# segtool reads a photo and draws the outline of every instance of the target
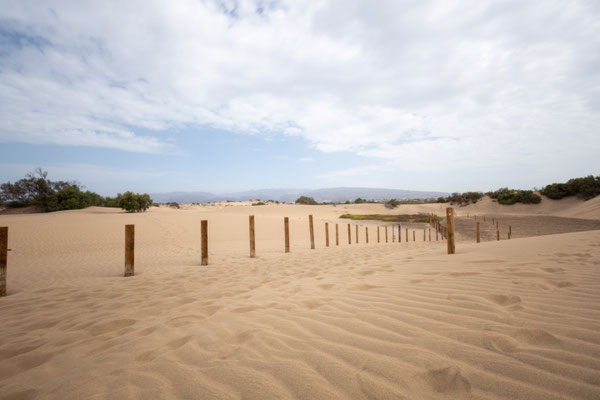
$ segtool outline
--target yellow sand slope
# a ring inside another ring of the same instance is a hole
[[[442,398],[521,399],[600,399],[600,230],[489,243],[458,242],[456,255],[447,256],[444,242],[375,243],[375,225],[370,224],[370,245],[365,244],[363,223],[358,244],[347,245],[346,226],[336,219],[340,212],[377,211],[380,206],[362,207],[237,206],[212,209],[196,205],[185,210],[157,209],[134,215],[99,208],[41,215],[0,216],[0,224],[10,228],[9,296],[0,300],[0,398],[100,399],[107,398],[171,399],[180,398],[233,399],[438,399]],[[123,224],[136,223],[136,277],[123,278]],[[210,239],[210,266],[199,267],[199,220],[209,219]],[[258,259],[248,258],[247,215],[256,214]],[[323,228],[326,221],[340,224],[340,246],[325,249]],[[291,217],[292,253],[283,254],[283,215]],[[315,214],[317,250],[309,250],[306,214]],[[436,211],[444,206],[438,204],[410,208]]]

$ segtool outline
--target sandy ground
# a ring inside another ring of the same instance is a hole
[[[337,218],[342,213],[402,213],[433,212],[443,216],[446,204],[404,206],[392,212],[379,205],[310,206],[230,204],[155,208],[139,215],[101,208],[46,214],[0,215],[0,226],[9,226],[9,296],[0,299],[0,399],[105,399],[124,398],[277,399],[435,399],[444,398],[519,399],[598,399],[600,390],[600,230],[560,233],[597,228],[600,206],[595,199],[589,202],[571,201],[501,209],[491,201],[457,209],[457,255],[448,256],[444,241],[423,241],[424,224],[403,225],[401,244],[389,226],[387,243],[380,223],[381,244],[376,243],[377,222],[359,223],[359,244],[355,243],[355,223],[351,221],[352,245],[347,244],[347,221]],[[136,277],[123,278],[123,225],[136,224]],[[200,219],[209,220],[210,266],[200,267]],[[248,258],[248,214],[256,215],[257,259]],[[499,226],[512,225],[514,239],[497,242],[487,217],[499,219]],[[485,243],[473,243],[474,214],[486,218]],[[290,216],[291,254],[283,253],[283,216]],[[315,215],[316,250],[310,250],[307,214]],[[331,248],[325,248],[324,222],[329,222]],[[335,247],[335,223],[339,225],[340,245]],[[369,245],[365,243],[365,227],[369,227]],[[410,228],[409,242],[404,241],[406,227]]]

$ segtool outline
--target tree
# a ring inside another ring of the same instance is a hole
[[[305,196],[300,196],[295,202],[296,204],[311,205],[316,205],[318,204],[314,198]]]
[[[129,191],[122,194],[118,194],[118,203],[119,207],[129,212],[139,212],[146,211],[152,204],[152,200],[149,195],[145,193],[141,194],[135,193]]]

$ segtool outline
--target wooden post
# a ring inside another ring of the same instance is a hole
[[[381,227],[377,226],[377,243],[380,243],[380,228]]]
[[[288,217],[284,217],[284,225],[285,245],[285,253],[289,253],[290,251],[290,246],[289,227],[289,219]]]
[[[429,228],[429,240],[431,243],[431,237],[432,239],[431,234],[431,228]]]
[[[201,265],[204,265],[202,266],[208,265],[208,221],[206,220],[202,220],[201,223]]]
[[[385,231],[385,242],[388,243],[388,229],[387,225],[384,227]]]
[[[424,229],[423,234],[423,241],[426,241],[426,229]]]
[[[407,242],[409,241],[408,228],[406,228],[405,231],[405,241]]]
[[[336,241],[336,246],[339,246],[339,227],[337,223],[336,223],[335,227]]]
[[[496,228],[499,229],[498,222],[496,219]]]
[[[447,223],[446,227],[447,231],[447,242],[448,254],[455,254],[455,243],[454,220],[454,210],[451,206],[446,209]]]
[[[436,235],[436,241],[440,240],[439,239],[439,235],[438,237],[439,233],[439,230],[437,229],[435,229]]]
[[[0,227],[0,297],[3,297],[7,295],[7,273],[8,239],[8,227]]]
[[[480,223],[478,220],[476,223],[476,242],[479,243],[480,243]]]
[[[416,234],[415,230],[412,231],[413,235],[413,242],[417,241],[416,240]]]
[[[368,245],[369,241],[368,228],[368,227],[365,227],[366,242]]]
[[[349,223],[347,227],[348,235],[348,244],[351,244],[351,226]]]
[[[398,228],[398,243],[401,243],[401,226],[399,223]]]
[[[329,235],[328,222],[325,222],[325,237],[326,247],[329,247]]]
[[[311,215],[309,215],[309,229],[310,239],[311,249],[315,249],[314,233],[313,216]]]
[[[392,225],[391,229],[392,235],[392,243],[395,243],[395,231]]]
[[[134,262],[135,226],[130,224],[131,225],[125,225],[125,266],[124,277],[134,276]]]
[[[496,237],[497,235],[497,241],[501,240],[500,239],[500,234],[498,228],[496,232],[497,233]]]
[[[249,228],[250,248],[250,256],[251,258],[255,258],[255,224],[254,215],[250,215],[249,218]]]
[[[508,239],[510,239],[512,235],[512,228],[509,224]]]
[[[355,227],[355,243],[358,244],[359,242],[359,227],[357,224]]]

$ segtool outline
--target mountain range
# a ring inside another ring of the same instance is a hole
[[[336,188],[308,189],[264,189],[217,194],[206,192],[174,192],[149,194],[154,202],[161,203],[169,202],[188,203],[203,203],[228,200],[233,201],[260,200],[266,201],[271,200],[283,202],[294,202],[299,196],[306,196],[314,198],[317,202],[344,202],[348,200],[352,201],[359,197],[368,200],[381,200],[396,199],[400,200],[434,198],[448,195],[450,193],[430,191],[417,191],[394,189],[350,187],[340,187]]]

